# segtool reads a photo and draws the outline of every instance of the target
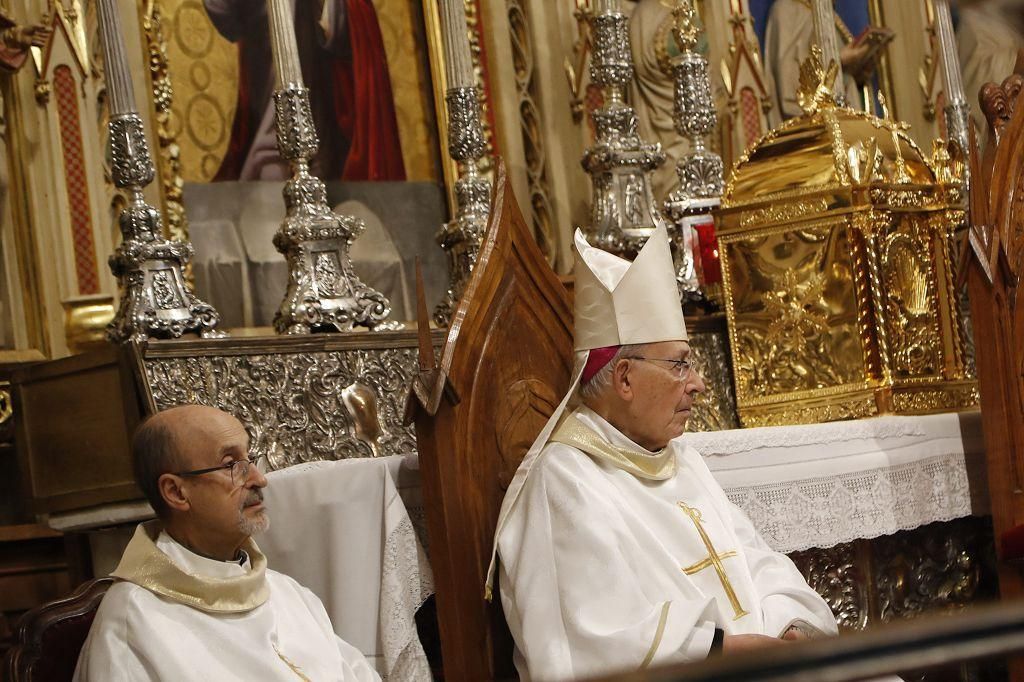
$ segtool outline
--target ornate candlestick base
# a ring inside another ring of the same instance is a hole
[[[721,157],[705,148],[705,138],[715,129],[716,115],[709,81],[707,61],[696,49],[699,30],[695,21],[694,8],[688,0],[678,0],[673,12],[675,20],[674,33],[683,52],[673,60],[674,92],[674,121],[676,130],[690,141],[691,151],[679,159],[676,167],[679,183],[664,204],[664,212],[675,224],[674,236],[677,280],[683,302],[717,299],[713,291],[720,291],[720,270],[715,243],[714,224],[711,211],[719,205],[723,187],[724,168]]]
[[[350,331],[355,325],[376,329],[390,313],[390,303],[383,295],[362,282],[352,268],[349,247],[365,228],[362,221],[354,217],[337,214],[328,207],[324,183],[309,173],[308,162],[316,153],[318,141],[312,121],[307,88],[292,87],[274,92],[278,147],[283,157],[291,161],[294,174],[282,190],[288,212],[281,228],[274,236],[274,245],[286,258],[289,268],[288,288],[273,324],[278,333],[303,334],[319,331]]]
[[[197,333],[204,337],[226,336],[215,329],[220,317],[212,306],[198,299],[192,292],[183,275],[183,269],[192,257],[193,249],[190,243],[163,239],[160,212],[145,202],[141,189],[151,182],[155,173],[146,142],[141,118],[133,112],[113,116],[109,123],[112,167],[115,185],[129,190],[130,202],[118,219],[123,241],[108,261],[112,272],[119,281],[122,293],[118,311],[106,332],[108,340],[116,343],[149,338],[177,338],[186,333]]]
[[[664,222],[653,197],[651,172],[664,162],[665,156],[658,144],[648,144],[642,141],[637,132],[637,122],[635,110],[624,102],[624,89],[634,76],[629,44],[628,19],[615,2],[602,8],[590,18],[593,41],[591,64],[592,80],[603,88],[605,105],[592,114],[597,133],[595,143],[585,151],[582,161],[583,168],[591,176],[593,192],[590,223],[584,230],[590,243],[602,249],[628,257],[636,253],[653,231]]]
[[[444,298],[435,309],[433,319],[440,326],[447,325],[464,290],[471,271],[476,262],[481,242],[487,227],[491,186],[487,180],[476,174],[474,165],[474,172],[456,182],[456,191],[459,213],[455,218],[442,226],[436,237],[437,242],[447,253],[450,279]]]
[[[664,162],[665,155],[657,144],[647,144],[641,141],[636,131],[637,122],[634,110],[630,107],[620,104],[593,113],[598,135],[596,143],[584,152],[582,166],[592,178],[593,196],[590,225],[585,231],[591,244],[614,253],[625,254],[636,253],[657,226],[664,222],[653,196],[650,173]]]

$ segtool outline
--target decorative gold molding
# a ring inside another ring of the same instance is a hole
[[[42,275],[35,255],[40,252],[30,204],[30,184],[26,167],[29,157],[24,148],[26,139],[21,98],[14,78],[2,78],[0,82],[3,98],[4,115],[6,120],[7,163],[10,174],[10,184],[7,195],[10,204],[20,288],[22,312],[28,345],[39,350],[48,357],[52,357],[53,352],[47,324],[47,306],[42,294],[43,290]]]
[[[163,30],[163,19],[159,0],[147,0],[141,8],[140,22],[146,51],[146,62],[150,83],[152,112],[157,144],[157,161],[165,237],[183,241],[189,241],[188,223],[183,203],[183,181],[176,133],[172,129],[172,106],[174,94],[168,68],[167,45]],[[185,275],[191,280],[191,267]]]

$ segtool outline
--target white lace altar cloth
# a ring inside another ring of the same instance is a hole
[[[268,567],[289,575],[315,593],[324,604],[338,636],[361,650],[382,677],[390,682],[432,680],[430,670],[416,630],[414,614],[433,591],[432,573],[397,484],[406,458],[395,456],[377,459],[356,459],[302,464],[269,473],[265,501],[272,522],[269,530],[255,539],[268,558]],[[407,460],[415,467],[414,457]]]
[[[967,516],[973,512],[959,419],[956,413],[924,416],[891,416],[823,424],[743,429],[687,434],[683,437],[704,455],[707,464],[731,501],[745,512],[770,546],[782,552],[828,547],[860,538],[868,539],[927,524]]]

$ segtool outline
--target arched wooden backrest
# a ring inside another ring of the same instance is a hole
[[[972,182],[969,237],[970,249],[967,277],[975,344],[992,513],[999,560],[1000,592],[1005,599],[1024,595],[1024,582],[1019,562],[1024,556],[1024,300],[1017,294],[1024,247],[1024,104],[1020,95],[1024,78],[1012,74],[1002,85],[988,84],[981,89],[980,100],[989,123],[989,142],[981,163],[976,149],[972,150]]]
[[[106,577],[92,580],[83,584],[69,597],[42,605],[24,614],[18,624],[15,643],[7,655],[7,679],[11,682],[71,682],[79,654],[84,643],[100,603],[108,588],[115,582],[113,578]]]
[[[484,598],[484,587],[498,515],[504,492],[525,453],[568,387],[572,365],[572,314],[567,292],[545,260],[521,214],[503,167],[499,162],[494,192],[492,216],[475,268],[452,321],[432,386],[418,386],[419,406],[415,411],[417,438],[446,681],[478,681],[514,677],[511,640],[496,593],[489,604]],[[452,390],[443,395],[440,387],[445,381]]]

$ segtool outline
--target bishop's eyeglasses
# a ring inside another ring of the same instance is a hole
[[[181,472],[174,472],[174,475],[181,476],[197,476],[227,469],[230,470],[230,475],[233,486],[236,488],[242,487],[248,479],[251,467],[255,466],[260,473],[265,473],[266,469],[267,458],[264,454],[253,459],[247,458],[234,460],[226,464],[213,467]]]
[[[641,356],[630,356],[625,359],[633,359],[650,362],[658,362],[669,363],[668,371],[675,375],[679,380],[684,381],[690,376],[691,366],[688,360],[677,359],[652,358]]]

